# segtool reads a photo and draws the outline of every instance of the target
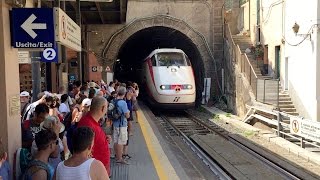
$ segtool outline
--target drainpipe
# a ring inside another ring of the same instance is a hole
[[[202,3],[206,5],[209,11],[210,16],[209,23],[210,21],[209,30],[209,43],[210,43],[209,47],[210,47],[213,53],[214,48],[213,50],[213,17],[214,19],[213,9],[212,5],[207,1],[200,1],[200,3]]]
[[[251,0],[249,0],[249,32],[251,35]]]

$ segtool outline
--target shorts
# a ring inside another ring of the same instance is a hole
[[[126,145],[128,140],[128,134],[127,127],[114,127],[113,136],[113,140],[115,144],[124,145]]]

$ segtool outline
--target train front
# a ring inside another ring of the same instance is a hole
[[[190,62],[188,58],[183,51],[175,49],[168,50],[160,50],[156,53],[157,65],[156,67],[153,67],[154,89],[153,97],[157,106],[162,108],[169,109],[186,109],[194,106],[195,102],[195,83],[193,70]]]

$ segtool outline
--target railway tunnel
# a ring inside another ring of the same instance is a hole
[[[196,87],[196,105],[199,105],[201,102],[202,93],[203,89],[204,68],[204,64],[200,53],[196,45],[192,42],[190,38],[181,32],[177,30],[167,27],[159,26],[155,26],[140,30],[135,33],[128,38],[122,45],[119,50],[117,57],[118,60],[114,63],[114,67],[113,68],[115,73],[114,76],[121,81],[125,82],[128,81],[139,81],[139,74],[141,67],[141,63],[154,49],[161,48],[173,48],[182,49],[186,53],[190,60],[194,71]]]

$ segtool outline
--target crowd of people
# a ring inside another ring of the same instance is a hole
[[[128,152],[129,138],[133,133],[132,125],[133,115],[137,117],[139,88],[137,84],[131,82],[121,83],[116,80],[106,85],[103,81],[82,83],[77,81],[69,85],[68,92],[65,92],[63,87],[59,88],[59,94],[55,94],[45,91],[38,94],[38,100],[34,102],[30,102],[31,97],[28,91],[24,91],[20,93],[21,110],[21,120],[22,146],[16,154],[16,161],[19,165],[14,174],[21,179],[56,179],[60,180],[69,179],[108,179],[112,176],[110,166],[110,159],[115,158],[115,163],[128,165],[131,157]],[[0,179],[10,179],[10,167],[6,159],[7,155],[0,140]],[[116,119],[112,113],[116,111],[120,114]]]

